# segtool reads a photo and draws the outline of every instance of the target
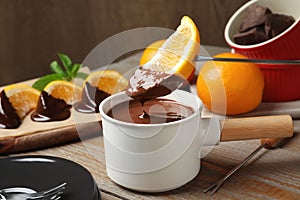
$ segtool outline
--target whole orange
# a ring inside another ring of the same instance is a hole
[[[259,68],[256,64],[250,63],[224,62],[214,62],[210,61],[205,63],[201,69],[198,76],[196,85],[198,94],[204,105],[211,111],[219,114],[234,115],[246,113],[255,109],[260,103],[262,99],[264,84],[263,76]],[[234,58],[242,58],[246,59],[246,57],[239,54],[227,53],[223,53],[215,56],[215,57]]]

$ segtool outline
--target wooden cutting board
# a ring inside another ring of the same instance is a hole
[[[63,121],[53,122],[35,122],[30,119],[30,113],[23,119],[20,127],[16,129],[0,129],[0,153],[9,153],[25,151],[42,148],[48,147],[78,140],[81,138],[91,137],[102,132],[101,124],[98,122],[101,122],[101,117],[99,113],[91,114],[87,114],[76,112],[72,107],[71,111],[71,115],[69,119]],[[21,82],[30,85],[36,80],[28,80],[30,81]],[[78,129],[83,130],[89,130],[87,131],[80,131],[81,134],[78,134]],[[5,86],[0,87],[1,92]]]

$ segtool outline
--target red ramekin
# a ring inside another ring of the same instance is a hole
[[[252,0],[245,4],[233,14],[233,15],[229,20],[225,28],[224,34],[226,42],[229,44],[236,53],[242,54],[250,58],[263,59],[294,60],[300,59],[300,0]],[[270,40],[254,45],[242,45],[236,44],[233,40],[233,35],[238,32],[238,29],[245,14],[245,9],[253,4],[268,7],[275,13],[293,16],[297,20],[288,29]],[[265,83],[263,98],[263,101],[273,102],[299,100],[300,98],[300,65],[277,65],[259,64],[263,74]]]

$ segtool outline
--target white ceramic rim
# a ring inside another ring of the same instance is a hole
[[[278,35],[268,40],[257,44],[251,45],[239,45],[232,41],[229,35],[229,31],[234,20],[247,8],[251,5],[254,4],[260,0],[253,0],[249,2],[248,2],[238,9],[232,16],[227,23],[225,27],[224,36],[226,41],[230,46],[234,48],[245,49],[251,49],[260,47],[268,44],[273,42],[278,39],[284,35],[292,29],[299,23],[300,23],[300,15],[298,18],[290,27]]]
[[[133,127],[131,126],[140,127],[161,127],[162,125],[166,126],[170,126],[172,125],[181,123],[186,121],[189,120],[195,116],[196,115],[201,115],[201,107],[202,103],[200,99],[198,97],[191,93],[181,90],[179,90],[180,92],[190,94],[188,95],[192,95],[195,99],[195,102],[197,102],[197,105],[198,109],[191,115],[183,119],[171,122],[154,124],[138,124],[126,122],[114,119],[107,115],[106,112],[104,112],[103,108],[106,103],[117,96],[120,96],[125,94],[125,92],[121,92],[116,94],[114,94],[105,99],[100,103],[99,108],[100,114],[102,118],[104,118],[112,123],[119,124],[124,126],[128,126]],[[126,101],[128,100],[124,100],[124,102]]]

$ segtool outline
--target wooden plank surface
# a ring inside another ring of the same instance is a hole
[[[101,193],[102,197],[101,195],[102,199],[103,200],[120,200],[121,198],[116,197],[106,193],[103,192]]]
[[[282,147],[272,150],[262,149],[248,164],[226,181],[220,190],[212,196],[201,192],[206,188],[221,177],[236,165],[248,155],[260,144],[258,140],[234,142],[224,142],[217,146],[202,159],[201,170],[197,177],[189,183],[178,189],[166,193],[150,194],[140,193],[131,191],[119,186],[110,180],[105,171],[105,161],[103,139],[100,132],[98,137],[80,142],[52,148],[21,154],[24,155],[33,155],[31,154],[57,156],[72,160],[86,167],[92,174],[103,194],[111,195],[115,198],[139,200],[142,199],[148,200],[159,199],[163,200],[180,199],[187,199],[191,200],[202,199],[268,199],[272,200],[279,199],[300,199],[300,121],[295,121],[295,136]]]

